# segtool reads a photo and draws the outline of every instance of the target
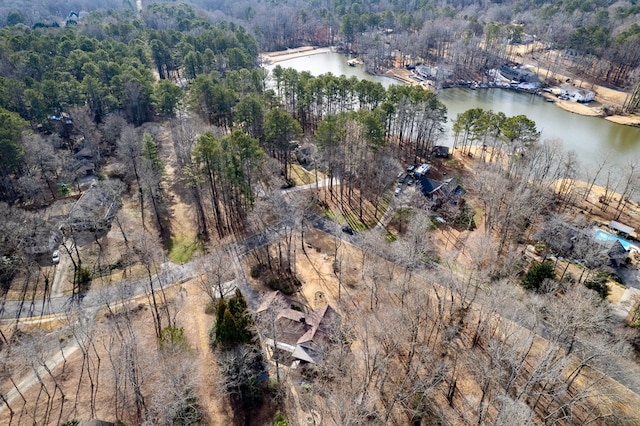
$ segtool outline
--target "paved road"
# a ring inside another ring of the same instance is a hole
[[[60,314],[79,309],[90,312],[96,312],[106,305],[128,300],[145,293],[149,288],[149,280],[147,277],[125,280],[106,288],[91,290],[83,294],[72,297],[66,296],[55,296],[45,299],[29,299],[21,301],[0,301],[0,320],[35,320],[44,316]],[[163,264],[160,271],[152,277],[154,288],[159,289],[180,283],[196,276],[200,272],[197,267],[198,262],[205,262],[214,256],[207,255],[182,265],[177,265],[170,263]],[[276,240],[279,236],[275,227],[247,237],[240,241],[229,245],[225,249],[233,254],[235,268],[241,275],[243,271],[238,261],[252,250]],[[251,307],[257,307],[257,296],[243,277],[238,277],[236,284],[242,291]]]

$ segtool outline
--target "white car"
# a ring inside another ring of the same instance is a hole
[[[60,252],[57,250],[55,250],[52,255],[52,263],[54,264],[58,264],[60,261]]]

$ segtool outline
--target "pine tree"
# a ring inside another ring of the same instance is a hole
[[[248,309],[247,303],[239,289],[236,289],[235,295],[230,299],[228,303],[223,299],[219,300],[216,316],[215,333],[215,343],[227,346],[233,346],[243,343],[248,343],[253,339],[254,335],[252,330],[253,326],[253,320]]]
[[[223,315],[222,321],[219,328],[219,333],[216,337],[218,342],[219,343],[226,346],[234,346],[239,340],[239,335],[236,323],[234,318],[229,309],[226,309]]]

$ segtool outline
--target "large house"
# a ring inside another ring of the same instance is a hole
[[[105,234],[110,229],[111,223],[117,213],[119,206],[115,192],[116,190],[108,185],[108,181],[101,181],[97,182],[93,182],[88,190],[83,193],[71,210],[64,226],[64,228],[73,233],[77,245],[82,246],[90,243],[95,240],[96,236]]]
[[[421,176],[419,179],[421,192],[428,198],[431,200],[434,205],[439,206],[448,203],[458,204],[466,192],[454,177],[441,181],[429,178],[425,176]]]
[[[341,320],[340,315],[328,304],[306,313],[301,310],[289,308],[291,304],[281,292],[275,291],[267,296],[255,313],[259,315],[264,315],[271,309],[276,309],[275,316],[274,333],[269,337],[265,339],[265,343],[272,348],[276,347],[280,350],[288,352],[299,364],[300,362],[316,364],[322,360],[323,346],[333,340],[335,332]],[[273,334],[276,336],[274,341]]]
[[[600,268],[613,272],[628,262],[628,252],[618,240],[613,239],[599,240],[592,230],[577,227],[561,222],[551,222],[542,230],[534,236],[537,240],[543,241],[551,252],[556,255],[582,263],[589,268]]]
[[[526,68],[523,68],[519,66],[514,67],[510,67],[509,65],[504,64],[499,67],[499,72],[501,76],[508,80],[513,81],[519,83],[533,83],[538,82],[538,76],[532,71]]]
[[[559,98],[565,100],[569,100],[583,103],[587,103],[595,99],[595,92],[566,83],[561,85],[560,87],[553,87],[544,90],[553,94]]]

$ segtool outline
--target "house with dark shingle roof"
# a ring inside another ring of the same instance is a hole
[[[419,180],[422,193],[434,203],[440,206],[445,203],[450,203],[457,204],[466,193],[466,192],[454,177],[441,181],[435,180],[422,175]]]
[[[331,341],[334,333],[341,320],[341,316],[329,305],[325,305],[317,309],[306,313],[295,309],[287,308],[280,309],[276,315],[275,326],[278,331],[276,343],[271,338],[264,339],[267,345],[289,352],[293,358],[300,361],[314,364],[320,362],[322,358],[322,347]],[[288,299],[278,290],[267,295],[256,312],[259,315],[266,311],[272,306],[278,306],[276,300],[285,301],[289,305]]]

